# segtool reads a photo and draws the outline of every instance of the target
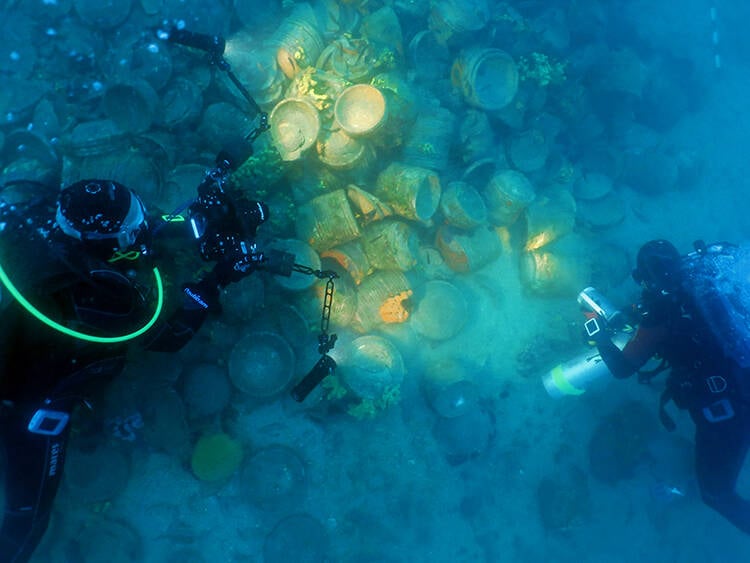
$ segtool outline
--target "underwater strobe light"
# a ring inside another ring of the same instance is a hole
[[[226,41],[222,36],[197,33],[182,29],[175,28],[160,36],[160,37],[174,43],[197,49],[206,52],[213,59],[217,59],[223,56],[226,46]]]

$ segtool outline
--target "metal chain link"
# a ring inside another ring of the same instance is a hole
[[[259,115],[259,121],[258,126],[251,131],[246,135],[245,139],[252,143],[264,132],[270,129],[269,118],[268,114],[265,112],[261,112]]]
[[[317,270],[310,267],[295,263],[292,268],[296,272],[306,275],[312,275],[320,279],[327,279],[324,296],[321,317],[321,331],[318,339],[319,343],[318,349],[319,353],[324,354],[328,352],[334,347],[337,337],[335,334],[329,335],[330,318],[334,294],[334,279],[339,277],[337,273],[331,270]]]

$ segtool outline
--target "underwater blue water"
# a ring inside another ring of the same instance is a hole
[[[245,158],[257,116],[214,58],[158,38],[173,26],[227,38],[226,61],[267,114],[284,98],[302,98],[321,128],[311,139],[307,122],[292,131],[299,160],[281,160],[283,127],[259,134],[247,164],[234,174],[244,196],[268,202],[272,218],[259,229],[258,244],[302,248],[337,272],[329,329],[339,337],[331,353],[339,370],[299,404],[288,393],[319,359],[318,338],[326,277],[313,285],[281,283],[268,274],[256,274],[222,292],[223,309],[177,354],[161,355],[132,348],[127,369],[74,420],[66,473],[46,536],[31,561],[61,563],[138,562],[395,562],[742,561],[750,557],[750,540],[702,503],[693,471],[693,423],[670,406],[678,431],[668,434],[656,417],[663,376],[647,386],[633,380],[604,382],[579,397],[550,398],[540,376],[585,349],[576,295],[591,284],[623,306],[639,295],[629,275],[637,248],[646,240],[665,237],[686,253],[695,239],[743,241],[750,233],[745,210],[748,163],[750,39],[746,31],[750,6],[738,0],[640,1],[346,0],[294,0],[0,0],[0,184],[28,178],[59,187],[90,175],[112,176],[141,193],[147,208],[166,214],[195,196],[195,189],[221,148]],[[373,84],[386,93],[387,120],[368,137],[348,136],[334,116],[334,101],[352,83]],[[165,241],[164,261],[173,290],[204,266],[189,243]],[[519,70],[515,93],[505,72],[482,66],[470,80],[471,49],[505,50]],[[412,193],[384,186],[380,173],[393,161],[425,167]],[[528,202],[519,183],[498,195],[490,179],[506,168],[524,173],[532,190]],[[470,194],[451,207],[435,198],[435,183]],[[502,87],[513,90],[513,101],[496,109]],[[292,46],[278,37],[285,24],[297,34]],[[750,498],[750,468],[739,482]],[[348,201],[345,214],[327,195]],[[310,54],[330,46],[326,62]],[[1,312],[12,299],[2,287]],[[315,24],[294,18],[312,12]],[[4,187],[0,197],[22,197]],[[115,97],[119,85],[132,94]],[[331,158],[352,159],[332,167]]]

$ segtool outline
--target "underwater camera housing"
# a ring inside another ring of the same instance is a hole
[[[234,261],[233,269],[244,271],[248,268],[259,268],[272,274],[290,277],[293,271],[295,263],[295,255],[274,249],[263,252],[258,250],[255,240],[257,228],[267,220],[269,212],[266,204],[256,201],[236,200],[226,191],[229,173],[234,169],[233,158],[223,150],[217,157],[215,167],[207,171],[204,179],[198,187],[198,196],[188,209],[188,218],[193,234],[199,245],[199,252],[204,261]]]
[[[195,238],[199,243],[200,256],[207,261],[215,261],[238,253],[247,254],[254,253],[255,247],[253,240],[258,226],[268,218],[264,203],[236,201],[226,191],[229,173],[234,169],[233,159],[223,150],[216,158],[216,166],[208,171],[198,188],[198,196],[188,209],[188,218]]]
[[[245,234],[248,229],[242,211],[238,209],[234,201],[225,191],[228,176],[233,167],[231,159],[222,152],[216,159],[216,166],[208,171],[198,188],[198,196],[188,209],[188,218],[195,238],[199,243],[200,256],[207,261],[219,260],[225,256],[242,250],[245,239]]]

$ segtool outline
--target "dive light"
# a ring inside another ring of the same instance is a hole
[[[584,309],[594,313],[606,321],[608,325],[612,325],[614,320],[618,318],[621,314],[620,310],[613,305],[610,300],[594,287],[587,287],[578,294],[577,301]]]

